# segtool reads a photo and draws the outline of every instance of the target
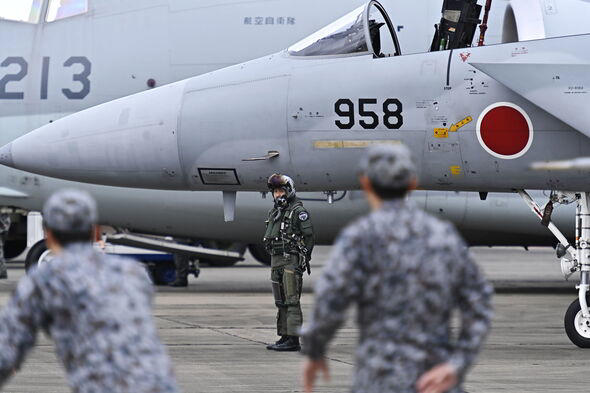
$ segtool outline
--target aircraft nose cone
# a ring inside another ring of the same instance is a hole
[[[152,188],[161,186],[166,189],[177,189],[183,186],[185,181],[182,171],[178,148],[178,113],[183,98],[184,84],[177,83],[103,104],[56,120],[19,137],[0,149],[0,164],[35,174],[75,181],[116,186]]]
[[[12,142],[7,144],[0,148],[0,164],[3,165],[10,167],[14,167],[14,162],[12,156]]]

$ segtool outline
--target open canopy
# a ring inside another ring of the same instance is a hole
[[[347,56],[372,54],[376,57],[386,57],[400,55],[401,53],[395,30],[383,6],[377,1],[370,2],[352,11],[341,18],[288,48],[288,53],[292,56]]]

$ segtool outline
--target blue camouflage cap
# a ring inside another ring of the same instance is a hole
[[[97,222],[98,217],[96,203],[92,197],[86,192],[76,190],[66,189],[54,193],[46,202],[43,209],[43,216],[44,226],[48,229],[65,232],[81,232],[90,231]]]
[[[377,187],[389,189],[408,189],[412,180],[416,179],[416,169],[411,157],[409,149],[403,144],[396,144],[394,145],[374,145],[368,148],[366,154],[362,159],[360,165],[360,174],[368,177],[372,184]]]

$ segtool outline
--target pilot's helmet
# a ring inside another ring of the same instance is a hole
[[[294,196],[296,191],[295,190],[294,181],[288,176],[280,174],[273,174],[268,178],[267,185],[270,191],[272,192],[276,189],[283,189],[285,192],[287,198],[290,198]]]

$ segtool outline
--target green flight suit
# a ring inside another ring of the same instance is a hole
[[[302,313],[300,303],[300,299],[302,291],[303,273],[306,269],[304,259],[310,260],[314,242],[313,227],[308,213],[299,199],[293,198],[289,202],[288,206],[280,210],[275,207],[270,211],[264,238],[264,243],[271,256],[271,280],[280,293],[275,295],[275,303],[278,309],[277,318],[277,335],[282,336],[298,336],[302,323]]]

